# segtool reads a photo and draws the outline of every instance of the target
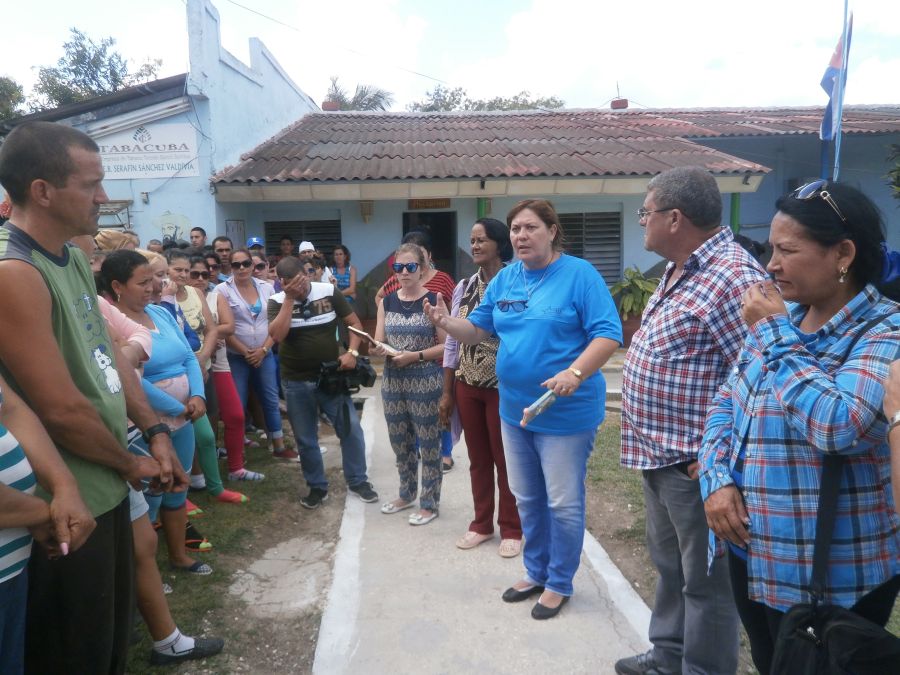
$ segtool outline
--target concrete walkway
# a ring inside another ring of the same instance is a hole
[[[380,503],[397,497],[398,479],[377,390],[363,390],[369,394],[362,419],[369,455],[369,476],[381,498],[378,504],[365,504],[348,494],[335,560],[332,582],[320,630],[313,673],[323,674],[354,673],[402,675],[408,673],[612,673],[615,659],[645,650],[649,611],[593,537],[587,536],[581,566],[575,578],[575,595],[558,617],[541,623],[530,618],[531,601],[515,604],[502,603],[500,593],[523,575],[522,558],[504,559],[497,554],[499,535],[473,550],[459,551],[453,542],[467,530],[472,511],[467,455],[463,440],[454,449],[455,469],[443,478],[440,517],[427,526],[411,527],[406,520],[412,509],[392,515],[380,514]],[[325,455],[329,465],[340,460],[338,448]]]

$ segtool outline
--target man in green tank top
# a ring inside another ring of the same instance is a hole
[[[78,491],[96,521],[96,529],[85,538],[74,515],[68,519],[72,551],[63,560],[49,560],[44,549],[35,545],[29,566],[29,591],[26,633],[26,670],[30,672],[124,672],[130,633],[133,574],[131,530],[126,483],[149,479],[164,489],[185,489],[187,476],[178,467],[167,431],[146,401],[133,368],[117,368],[118,353],[96,304],[96,289],[86,256],[67,241],[76,236],[96,233],[100,205],[108,199],[102,186],[103,170],[97,145],[85,134],[65,125],[30,121],[15,128],[0,148],[0,181],[14,206],[10,220],[0,231],[0,350],[0,372],[36,412],[77,482]],[[126,410],[129,417],[150,436],[151,457],[137,457],[125,448]],[[72,501],[49,486],[42,496],[65,515]]]

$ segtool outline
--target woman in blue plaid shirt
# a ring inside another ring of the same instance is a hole
[[[768,674],[780,619],[793,604],[808,602],[822,464],[826,453],[846,454],[827,578],[826,601],[847,607],[883,626],[888,621],[900,584],[900,519],[895,512],[891,490],[887,422],[880,413],[885,376],[900,347],[898,305],[877,290],[889,268],[880,215],[872,202],[860,192],[846,185],[816,181],[778,199],[769,235],[774,254],[767,268],[774,280],[751,287],[743,297],[743,315],[750,332],[732,376],[721,389],[708,416],[700,456],[702,489],[709,526],[717,539],[727,541],[733,591],[740,616],[749,637],[754,663],[762,675]],[[884,319],[873,326],[869,321],[882,315]]]

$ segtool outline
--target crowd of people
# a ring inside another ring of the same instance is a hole
[[[245,488],[266,478],[245,456],[249,420],[262,429],[274,458],[299,461],[307,488],[298,504],[312,511],[326,503],[330,491],[318,435],[320,418],[331,424],[340,443],[343,476],[351,493],[367,504],[381,501],[368,476],[365,441],[346,378],[361,369],[362,325],[355,311],[359,290],[349,248],[339,244],[329,260],[310,243],[281,239],[279,256],[266,256],[264,240],[252,236],[243,247],[195,226],[188,242],[141,241],[132,231],[97,230],[103,175],[97,145],[78,130],[36,121],[16,127],[0,150],[0,180],[14,207],[0,234],[0,312],[0,655],[0,672],[124,672],[135,603],[154,642],[150,663],[164,665],[219,653],[224,639],[183,635],[170,613],[155,555],[160,527],[171,567],[186,574],[213,575],[213,567],[193,554],[213,547],[188,519],[200,510],[188,498],[188,487],[207,491],[218,503],[239,506],[250,501]],[[735,673],[738,665],[738,627],[743,623],[758,672],[769,674],[780,620],[790,607],[809,598],[822,460],[829,455],[845,455],[824,598],[884,626],[900,589],[900,523],[895,502],[900,480],[900,308],[892,298],[900,257],[886,246],[881,216],[866,195],[847,185],[817,181],[779,198],[771,227],[772,256],[765,271],[721,224],[722,198],[713,175],[698,167],[667,170],[652,179],[638,214],[646,248],[669,262],[624,360],[621,464],[642,471],[649,554],[659,573],[647,652],[618,660],[617,674]],[[505,222],[483,217],[471,226],[470,245],[476,272],[457,282],[434,267],[428,235],[410,232],[392,254],[389,279],[378,293],[373,349],[384,361],[380,395],[398,474],[397,496],[379,506],[386,517],[409,509],[408,524],[424,527],[440,516],[443,475],[453,470],[452,445],[465,434],[474,517],[455,545],[469,551],[500,535],[499,556],[522,557],[524,572],[501,596],[509,604],[538,596],[530,615],[539,622],[557,616],[572,596],[584,538],[587,464],[604,417],[606,388],[601,368],[622,343],[622,325],[605,281],[590,263],[566,253],[564,228],[551,202],[529,198],[514,205]],[[290,423],[295,448],[285,439],[282,411]]]

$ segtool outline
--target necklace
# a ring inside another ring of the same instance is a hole
[[[543,281],[553,262],[553,256],[551,259],[537,283],[533,287],[529,287],[527,280],[524,273],[525,266],[523,264],[520,270],[522,275],[523,283],[526,292],[527,300],[530,302],[532,296]]]
[[[402,308],[407,311],[411,311],[419,300],[421,299],[421,296],[408,301],[404,301],[400,296],[399,290],[397,293],[397,298]]]

